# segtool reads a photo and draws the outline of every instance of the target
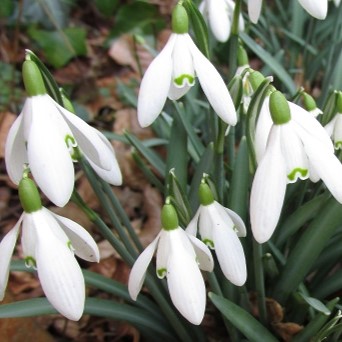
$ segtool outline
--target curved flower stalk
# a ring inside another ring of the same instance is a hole
[[[212,32],[215,38],[220,42],[226,42],[230,36],[234,10],[235,6],[235,2],[232,0],[203,0],[200,5],[199,9],[202,14],[207,21]],[[240,13],[239,20],[239,30],[242,31],[245,29],[244,20]]]
[[[138,258],[132,268],[129,279],[128,286],[129,293],[133,300],[136,300],[143,284],[148,266],[155,252],[157,253],[156,264],[158,277],[162,279],[166,276],[169,290],[172,302],[179,311],[187,320],[196,325],[200,324],[204,316],[206,301],[206,294],[204,281],[200,269],[211,272],[213,269],[213,260],[210,252],[206,245],[196,238],[189,234],[179,227],[177,215],[174,207],[170,204],[165,204],[162,210],[162,230],[152,242],[142,253]]]
[[[298,0],[300,4],[309,14],[317,19],[324,20],[326,17],[328,9],[328,0]],[[248,0],[248,14],[251,21],[255,24],[258,22],[260,16],[262,4],[262,0]],[[338,5],[340,0],[334,0],[336,6]]]
[[[58,104],[47,94],[39,71],[34,62],[27,60],[23,66],[23,73],[25,85],[29,95],[20,114],[12,126],[7,137],[5,152],[6,167],[10,178],[15,184],[19,183],[25,164],[28,164],[34,178],[38,185],[47,197],[58,206],[63,206],[69,201],[74,185],[74,173],[73,160],[77,160],[80,156],[80,150],[100,177],[114,185],[120,185],[122,181],[121,173],[112,147],[103,134],[87,124],[81,119]]]
[[[265,120],[264,132],[268,137],[265,149],[256,138],[256,149],[259,153],[260,159],[253,181],[250,200],[250,212],[253,235],[258,243],[265,243],[272,235],[278,222],[283,204],[287,183],[292,183],[299,179],[305,179],[309,178],[314,181],[322,180],[336,200],[342,203],[342,165],[334,154],[334,149],[329,137],[324,129],[312,115],[300,107],[286,100],[280,92],[276,91],[270,95],[269,106],[273,122],[268,132],[269,122]],[[264,130],[259,126],[260,131]]]
[[[200,207],[186,229],[186,232],[194,236],[197,234],[197,226],[199,229],[199,233],[203,242],[207,244],[210,248],[215,250],[221,269],[226,278],[235,285],[242,286],[246,281],[247,275],[245,255],[239,237],[246,237],[246,228],[241,218],[236,213],[229,209],[224,207],[213,199],[213,195],[209,187],[206,183],[202,182],[199,189],[200,201]]]
[[[198,77],[201,86],[207,98],[214,110],[224,122],[231,125],[235,125],[237,121],[236,111],[233,102],[226,86],[222,78],[216,69],[206,57],[201,53],[192,40],[188,32],[188,18],[185,10],[182,5],[177,5],[174,10],[173,15],[173,32],[164,48],[152,62],[145,73],[141,83],[137,106],[138,120],[142,127],[146,127],[152,124],[155,119],[159,116],[165,104],[167,97],[172,100],[177,100],[187,93],[191,87],[195,85],[195,78]]]
[[[19,195],[24,209],[23,213],[13,229],[9,231],[0,243],[0,301],[4,298],[5,290],[8,282],[10,261],[21,227],[22,232],[21,243],[27,266],[33,266],[37,271],[39,279],[46,297],[59,313],[71,320],[79,320],[83,313],[85,298],[85,287],[83,275],[80,267],[76,260],[74,254],[86,261],[99,262],[99,251],[96,243],[87,231],[78,224],[71,220],[53,213],[41,205],[39,194],[32,180],[24,177],[19,184]]]

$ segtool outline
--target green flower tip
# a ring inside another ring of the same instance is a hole
[[[63,103],[63,107],[72,113],[75,113],[75,109],[72,103],[68,97],[66,96],[65,91],[61,88],[60,87],[60,92],[62,99]]]
[[[238,47],[237,58],[238,62],[238,66],[242,66],[249,65],[249,63],[248,56],[246,50],[241,46],[243,45],[239,45]]]
[[[29,178],[22,178],[22,179],[19,184],[19,198],[24,211],[24,212],[29,213],[31,213],[40,210],[42,207],[41,199],[37,188],[33,180]]]
[[[265,79],[264,75],[258,71],[252,71],[248,77],[248,79],[254,91],[256,91],[261,84]]]
[[[172,15],[172,30],[174,33],[181,34],[188,33],[189,28],[189,24],[188,15],[185,8],[180,4],[178,3],[173,10]]]
[[[178,228],[179,226],[178,216],[176,211],[173,205],[169,203],[166,203],[163,207],[161,213],[161,218],[162,228],[165,230],[173,230]]]
[[[199,187],[199,196],[200,204],[206,206],[212,204],[214,201],[214,197],[212,192],[210,188],[207,183],[203,182],[202,181]]]
[[[342,92],[338,92],[337,95],[336,104],[336,108],[338,113],[342,113]]]
[[[271,116],[274,123],[274,124],[279,125],[284,124],[290,121],[291,119],[291,114],[290,110],[289,105],[284,95],[279,91],[274,91],[270,96],[270,100],[269,104]]]
[[[42,76],[40,71],[37,65],[31,60],[25,60],[23,64],[22,71],[24,85],[29,97],[46,94],[46,90]]]
[[[304,92],[302,95],[303,97],[303,101],[305,109],[310,112],[311,111],[315,110],[317,107],[316,103],[313,97],[310,95]]]

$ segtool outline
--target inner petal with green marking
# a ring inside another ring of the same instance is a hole
[[[176,87],[181,87],[179,88],[186,86],[184,85],[193,86],[195,83],[195,77],[194,75],[186,74],[182,74],[173,80]]]
[[[205,238],[201,240],[211,249],[214,249],[215,247],[214,248],[214,243],[211,239]]]
[[[341,149],[342,149],[342,141],[336,141],[334,144],[334,146],[336,150]]]
[[[165,277],[167,273],[167,269],[165,268],[159,268],[161,269],[157,269],[157,274],[158,278],[162,279],[163,278]]]
[[[291,173],[288,174],[287,177],[290,182],[295,182],[298,178],[303,179],[309,178],[308,177],[308,169],[298,168],[296,168],[292,170]]]
[[[36,260],[31,256],[27,256],[25,259],[25,266],[29,268],[32,267],[35,269],[37,268],[36,265]]]

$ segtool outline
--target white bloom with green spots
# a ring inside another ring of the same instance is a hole
[[[47,197],[55,204],[63,207],[69,200],[74,187],[74,173],[73,160],[77,160],[78,154],[77,146],[97,173],[108,182],[115,185],[120,185],[122,181],[121,173],[113,149],[103,134],[96,130],[74,114],[68,111],[59,105],[47,94],[31,96],[27,98],[22,111],[10,129],[6,143],[5,156],[7,171],[10,178],[14,183],[18,184],[22,176],[24,165],[28,164],[34,178],[38,185]]]
[[[161,112],[165,104],[167,97],[172,100],[177,100],[187,93],[191,87],[195,85],[195,80],[197,76],[204,93],[214,110],[221,119],[228,124],[235,125],[237,121],[236,111],[233,102],[226,85],[219,73],[210,61],[201,53],[192,40],[188,33],[172,33],[167,43],[163,49],[159,54],[152,62],[145,73],[140,86],[137,109],[139,122],[142,127],[146,127],[152,124]]]
[[[272,235],[278,222],[283,204],[287,184],[295,182],[299,179],[310,179],[315,182],[321,179],[338,202],[342,203],[342,165],[334,153],[333,145],[327,133],[317,120],[308,112],[297,105],[287,101],[282,104],[276,104],[275,107],[279,109],[287,105],[289,118],[281,122],[273,123],[271,118],[270,109],[266,104],[272,102],[268,97],[260,113],[256,129],[255,146],[258,164],[251,189],[250,208],[251,224],[254,237],[260,243],[266,242]]]
[[[22,226],[21,244],[27,266],[33,266],[37,271],[39,279],[46,297],[59,313],[71,320],[79,320],[83,313],[85,300],[85,285],[82,272],[74,254],[85,260],[99,262],[99,251],[95,241],[83,227],[71,220],[53,213],[46,208],[42,207],[31,213],[24,212],[12,230],[7,233],[0,244],[0,299],[3,300],[9,276],[10,261],[20,229]]]

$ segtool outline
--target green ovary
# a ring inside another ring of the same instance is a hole
[[[185,84],[185,82],[192,86],[195,84],[195,77],[191,75],[187,74],[182,74],[182,75],[174,79],[174,81],[175,85],[179,87],[183,87]]]
[[[309,170],[300,168],[296,168],[292,170],[291,173],[288,174],[287,177],[291,182],[293,182],[295,181],[297,177],[296,177],[299,172],[300,176],[300,178],[306,178],[308,175],[308,171]]]

